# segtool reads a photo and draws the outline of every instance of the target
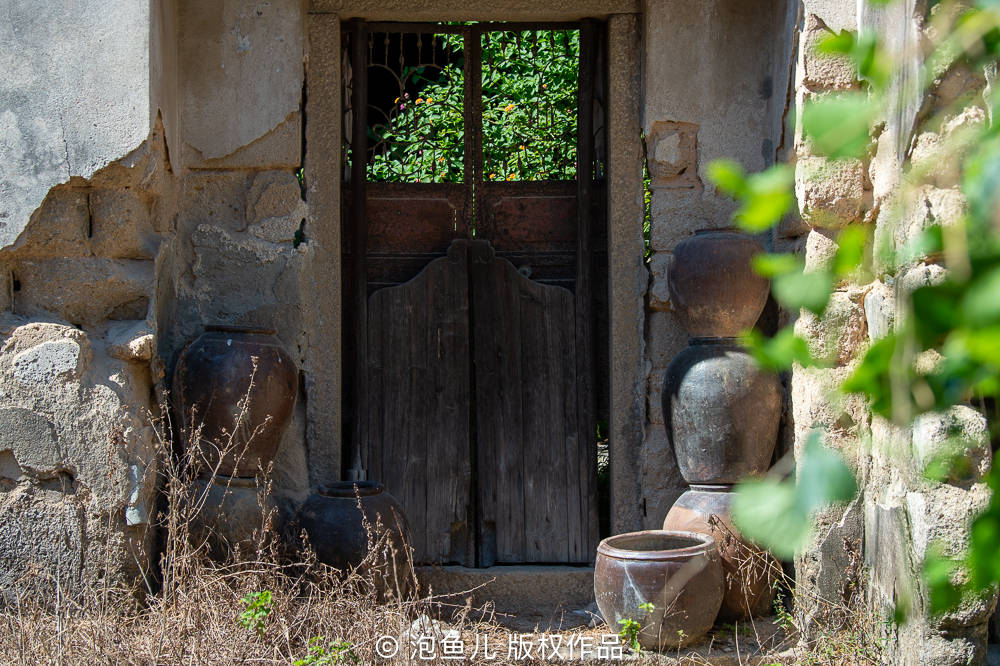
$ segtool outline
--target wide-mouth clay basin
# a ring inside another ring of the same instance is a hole
[[[652,650],[684,647],[697,642],[711,629],[721,606],[723,597],[723,573],[717,545],[711,535],[680,531],[650,530],[616,535],[603,540],[598,547],[595,568],[595,596],[603,617],[614,632],[622,628],[622,619],[637,622],[641,627],[637,637],[642,648]]]

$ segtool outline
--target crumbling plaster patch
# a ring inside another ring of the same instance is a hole
[[[286,121],[299,108],[303,81],[304,7],[299,0],[222,1],[180,0],[179,5],[179,65],[182,84],[181,105],[183,140],[206,160],[224,157],[257,140]]]
[[[83,0],[74,4],[71,12],[59,4],[5,0],[0,3],[5,18],[0,25],[0,117],[0,248],[12,244],[53,186],[75,177],[87,178],[137,147],[149,134],[156,113],[149,106],[149,3],[130,0]]]

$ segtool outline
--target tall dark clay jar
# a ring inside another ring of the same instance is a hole
[[[696,532],[712,536],[718,547],[721,558],[725,581],[723,601],[719,614],[719,620],[731,621],[770,613],[775,592],[774,585],[781,567],[773,556],[742,537],[731,521],[731,506],[733,495],[731,486],[695,486],[682,494],[669,511],[663,523],[663,530]]]
[[[374,481],[335,482],[322,487],[307,499],[298,512],[298,525],[306,533],[319,561],[337,569],[346,570],[365,565],[363,573],[371,575],[383,598],[390,596],[404,597],[411,588],[412,579],[411,560],[407,551],[410,540],[408,525],[400,503],[379,484]],[[369,553],[369,526],[372,531],[371,543],[376,547],[376,552]]]
[[[776,374],[760,369],[742,346],[732,339],[696,338],[676,356],[667,368],[662,395],[664,417],[668,436],[673,446],[681,474],[688,484],[733,484],[748,476],[763,474],[767,470],[775,446],[780,415],[781,397],[780,380]]]
[[[297,395],[298,371],[292,358],[277,339],[273,330],[223,326],[213,326],[187,346],[181,354],[174,372],[173,388],[178,414],[187,444],[196,437],[198,450],[195,460],[202,464],[202,475],[215,473],[226,476],[251,477],[272,460],[291,419]]]
[[[673,252],[673,260],[668,271],[668,287],[673,308],[679,315],[691,337],[734,337],[753,326],[764,308],[769,290],[769,281],[755,272],[751,265],[751,257],[765,250],[756,240],[744,234],[732,231],[704,230],[678,243]]]

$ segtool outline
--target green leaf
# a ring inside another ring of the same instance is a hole
[[[937,615],[956,607],[961,602],[961,589],[952,581],[961,566],[957,559],[942,556],[940,548],[930,549],[924,563],[922,575],[930,594],[930,610],[933,615]]]
[[[1000,266],[975,279],[969,287],[962,301],[962,311],[965,321],[975,326],[982,326],[1000,323]]]
[[[810,519],[797,503],[794,484],[768,480],[753,480],[737,485],[732,505],[733,521],[743,536],[765,547],[778,557],[784,559],[791,559],[797,549],[805,543],[811,532]]]
[[[776,276],[772,282],[772,292],[779,303],[789,310],[796,311],[801,308],[805,308],[819,315],[823,312],[830,298],[833,287],[833,278],[827,271],[816,271],[814,272],[799,272],[787,273]]]
[[[807,103],[803,111],[802,120],[804,134],[811,140],[815,153],[833,158],[861,157],[865,152],[870,142],[869,127],[875,113],[874,105],[863,92],[836,94]]]
[[[789,253],[758,253],[752,257],[751,263],[754,270],[762,276],[770,278],[779,275],[796,271],[801,271],[803,267],[803,263],[796,255]]]
[[[846,30],[836,33],[832,33],[818,43],[817,48],[820,53],[831,54],[849,54],[854,49],[856,41],[856,36],[854,32]]]
[[[838,238],[838,248],[834,257],[832,270],[835,275],[840,278],[846,277],[854,271],[862,264],[870,239],[869,228],[862,226],[849,226],[842,231]]]
[[[892,409],[892,394],[889,373],[897,345],[897,338],[895,334],[891,334],[874,343],[868,350],[861,362],[852,374],[840,386],[845,393],[862,393],[869,399],[873,411],[885,417],[891,417]]]
[[[762,368],[776,372],[792,368],[794,362],[806,367],[816,366],[817,362],[812,358],[805,340],[795,335],[793,327],[787,326],[778,331],[773,337],[767,338],[757,329],[746,332],[740,341],[748,350],[755,360]]]
[[[839,453],[823,445],[821,430],[812,430],[806,443],[801,461],[798,466],[797,501],[802,511],[808,514],[830,504],[847,501],[853,498],[857,491],[857,481]]]
[[[788,165],[780,164],[754,174],[746,178],[744,191],[739,195],[743,205],[734,215],[734,219],[743,230],[752,233],[764,231],[779,223],[784,216],[796,205],[795,197],[793,192],[794,180],[794,172]]]
[[[914,317],[913,322],[918,339],[926,349],[940,345],[945,337],[959,322],[959,295],[951,284],[938,285],[922,287],[914,291],[911,296]]]
[[[741,165],[733,160],[720,159],[710,162],[707,168],[707,177],[722,192],[733,197],[739,196],[746,189],[746,175]]]

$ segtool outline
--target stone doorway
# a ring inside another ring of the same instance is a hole
[[[344,285],[350,296],[344,320],[345,397],[345,475],[380,480],[401,500],[411,522],[417,560],[479,566],[522,563],[585,563],[591,561],[597,537],[595,415],[606,403],[606,372],[596,349],[606,349],[606,269],[604,209],[603,31],[597,22],[554,24],[408,24],[353,21],[343,35],[345,74],[345,184]],[[534,107],[521,114],[496,83],[501,76],[518,76],[537,88]],[[590,178],[577,178],[578,164],[590,165]],[[557,67],[572,57],[571,80]]]

